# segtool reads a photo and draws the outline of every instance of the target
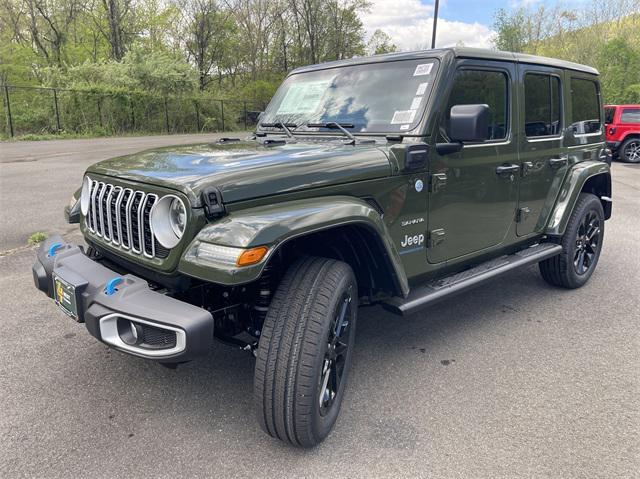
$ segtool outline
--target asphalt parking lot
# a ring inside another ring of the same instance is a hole
[[[72,322],[32,285],[31,268],[35,250],[23,245],[31,231],[61,232],[80,241],[74,226],[63,223],[62,210],[87,165],[99,159],[154,144],[189,143],[198,137],[171,137],[0,144],[0,206],[1,210],[0,295],[2,302],[0,342],[0,477],[252,477],[607,478],[638,478],[640,469],[640,262],[640,167],[614,163],[614,218],[606,224],[604,249],[593,279],[582,290],[561,291],[544,284],[535,267],[522,270],[408,318],[398,319],[375,307],[361,311],[353,370],[341,417],[332,435],[318,449],[293,450],[262,434],[254,418],[252,403],[253,360],[248,354],[220,344],[206,357],[172,370],[112,351],[89,336],[83,325]]]

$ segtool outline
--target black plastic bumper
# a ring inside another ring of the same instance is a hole
[[[620,146],[621,142],[617,141],[612,141],[614,142],[607,141],[606,144],[607,147],[615,153],[618,149]]]
[[[208,311],[152,290],[146,281],[130,274],[120,275],[86,256],[80,247],[66,242],[58,236],[52,236],[39,248],[36,261],[32,268],[35,286],[60,304],[62,301],[65,310],[78,322],[84,322],[89,333],[111,347],[133,355],[168,363],[182,362],[207,353],[211,347],[213,336],[213,318]],[[75,291],[64,299],[65,291]],[[54,287],[54,276],[59,280]],[[64,291],[59,282],[65,285]]]

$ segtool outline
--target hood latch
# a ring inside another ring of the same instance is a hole
[[[220,217],[225,214],[225,210],[221,194],[218,188],[214,187],[206,187],[202,192],[202,197],[204,205],[205,213],[208,219],[212,219]]]

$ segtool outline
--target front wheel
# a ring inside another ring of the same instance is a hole
[[[595,195],[588,193],[581,193],[577,201],[571,216],[564,235],[561,240],[562,252],[556,256],[539,263],[540,272],[544,280],[548,283],[557,286],[572,289],[580,287],[588,281],[595,269],[601,252],[604,235],[604,212],[601,202]]]
[[[345,390],[351,360],[355,334],[358,300],[356,280],[350,265],[336,260],[310,257],[294,263],[284,276],[273,298],[263,325],[257,355],[254,378],[255,407],[260,425],[267,434],[296,446],[312,447],[324,440],[336,422]]]

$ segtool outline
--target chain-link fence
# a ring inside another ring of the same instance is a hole
[[[116,135],[130,133],[178,133],[215,132],[252,129],[256,124],[258,115],[267,106],[262,102],[247,100],[219,99],[209,98],[205,95],[193,96],[163,96],[139,93],[108,93],[52,88],[2,85],[2,114],[5,121],[0,121],[0,137],[11,137],[33,134],[53,134],[63,132],[94,135]]]

